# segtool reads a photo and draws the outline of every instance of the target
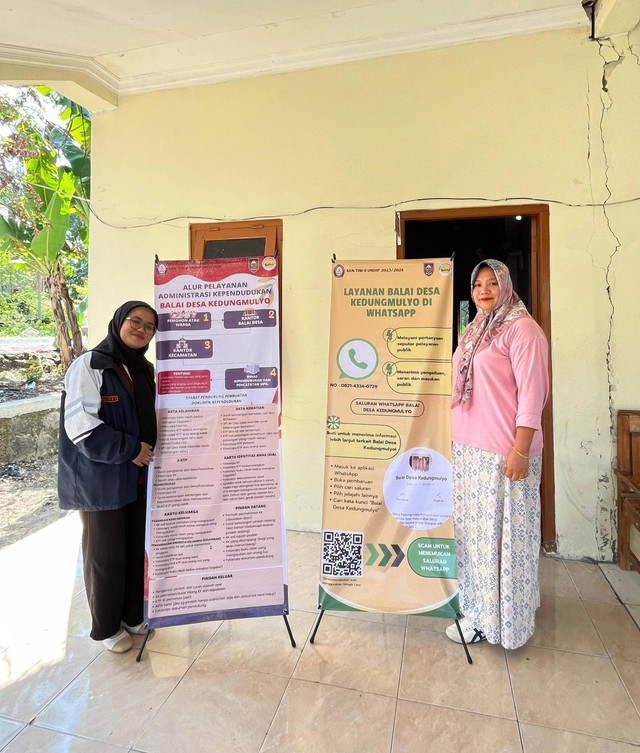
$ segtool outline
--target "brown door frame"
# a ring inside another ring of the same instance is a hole
[[[278,257],[278,305],[279,341],[280,397],[282,402],[283,391],[282,382],[282,317],[283,303],[282,299],[283,283],[282,253],[283,235],[283,223],[282,219],[232,222],[202,223],[192,223],[189,228],[190,240],[190,260],[204,260],[205,242],[211,240],[222,240],[265,237],[265,251],[264,256]]]
[[[190,225],[190,259],[204,259],[204,249],[206,241],[265,237],[265,256],[277,256],[282,248],[282,230],[283,224],[281,219],[256,221],[207,223],[195,223]]]
[[[531,218],[531,315],[540,324],[550,344],[551,337],[550,280],[549,206],[540,204],[517,205],[434,210],[415,210],[396,213],[397,258],[405,258],[405,221],[459,220],[510,217],[521,215]],[[544,439],[541,490],[541,522],[542,544],[545,551],[554,553],[557,549],[556,536],[553,432],[552,394],[550,386],[550,394],[542,416],[542,424]],[[551,385],[551,360],[550,356],[549,371]]]

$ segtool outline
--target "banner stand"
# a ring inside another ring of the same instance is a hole
[[[332,261],[331,301],[322,538],[318,614],[309,640],[313,644],[326,609],[447,618],[454,622],[469,664],[473,663],[460,626],[453,515],[450,415],[453,339],[453,257],[448,258]]]
[[[160,312],[156,339],[158,436],[155,461],[150,469],[145,547],[145,588],[144,619],[147,630],[135,660],[140,662],[152,629],[201,622],[282,615],[292,649],[297,647],[289,622],[285,532],[281,483],[281,460],[278,265],[274,257],[239,257],[211,260],[161,261],[156,254],[154,276],[156,309]]]
[[[136,662],[139,663],[141,660],[142,655],[144,651],[146,644],[151,632],[151,629],[148,629],[146,634],[145,634],[143,642],[136,658]]]
[[[296,643],[289,624],[286,614],[283,614],[283,617],[287,631],[288,633],[292,648],[296,648]]]
[[[292,648],[296,648],[296,643],[286,614],[282,614],[285,624],[285,625],[291,644]],[[154,628],[148,630],[145,636],[142,644],[137,655],[136,662],[139,663],[143,654],[147,641],[150,635]],[[314,629],[313,637],[315,637],[315,631]]]

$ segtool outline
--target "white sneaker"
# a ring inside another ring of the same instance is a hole
[[[123,621],[122,620],[121,624],[124,629],[130,634],[137,635],[144,635],[148,632],[148,627],[147,623],[143,622],[135,626],[130,626]]]
[[[111,652],[120,654],[129,651],[133,646],[133,641],[128,632],[124,629],[122,629],[112,637],[102,640],[102,643],[105,648]]]
[[[475,644],[486,640],[486,638],[482,631],[476,629],[472,623],[467,617],[463,617],[459,622],[459,625],[465,640],[466,644]],[[462,643],[458,629],[455,623],[453,623],[446,628],[446,634],[449,639],[457,643]]]

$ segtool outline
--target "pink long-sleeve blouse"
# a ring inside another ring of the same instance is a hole
[[[540,455],[543,444],[541,415],[548,396],[548,345],[546,337],[539,325],[530,317],[523,317],[516,320],[497,335],[488,346],[478,350],[473,361],[473,391],[470,399],[452,409],[452,440],[456,442],[506,456],[514,445],[516,426],[536,429],[530,449],[529,455]],[[453,356],[453,375],[458,374],[460,355],[459,348]]]

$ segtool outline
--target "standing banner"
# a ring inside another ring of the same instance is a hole
[[[450,411],[451,390],[453,269],[451,259],[368,261],[334,263],[332,283],[330,350],[321,570],[319,602],[323,609],[419,614],[455,618],[458,611],[457,580],[452,511]]]
[[[277,261],[272,256],[194,261],[157,261],[155,273],[155,305],[160,319],[156,341],[158,437],[149,476],[146,545],[145,618],[151,627],[214,620],[288,613],[284,519],[281,478],[279,316]]]

